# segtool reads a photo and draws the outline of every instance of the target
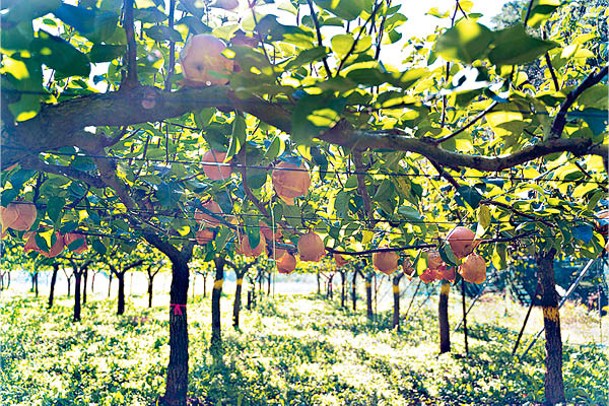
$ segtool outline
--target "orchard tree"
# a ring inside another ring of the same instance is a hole
[[[477,251],[497,265],[508,262],[508,247],[525,234],[538,260],[546,329],[546,402],[563,402],[560,331],[552,262],[555,255],[597,255],[605,243],[593,226],[600,199],[597,188],[607,177],[606,110],[606,54],[594,25],[566,39],[568,5],[560,7],[558,2],[531,0],[521,21],[497,31],[480,24],[470,2],[456,3],[450,26],[422,39],[414,38],[401,42],[400,26],[408,22],[398,6],[386,0],[340,1],[285,1],[280,8],[254,1],[204,3],[191,0],[85,0],[76,6],[57,0],[25,1],[2,5],[2,228],[22,243],[32,236],[41,250],[51,250],[62,234],[79,229],[89,233],[94,251],[105,253],[115,238],[142,239],[166,255],[172,265],[169,314],[171,347],[163,404],[186,405],[188,383],[187,295],[193,247],[205,230],[215,229],[201,254],[224,270],[223,256],[247,237],[251,246],[258,246],[261,220],[284,227],[286,243],[296,244],[314,228],[328,251],[348,256],[395,250],[437,247],[446,265],[465,266],[442,241],[456,224],[480,229],[478,237],[496,240]],[[540,58],[545,80],[533,86],[522,69]],[[401,53],[402,61],[396,65],[383,59],[387,51]],[[427,264],[422,258],[415,265],[421,276]],[[543,37],[532,32],[553,24]]]

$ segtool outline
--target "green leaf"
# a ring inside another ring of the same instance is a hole
[[[592,240],[593,236],[593,230],[592,226],[588,225],[579,225],[577,226],[572,228],[571,230],[574,237],[575,238],[582,241],[587,244]]]
[[[489,207],[485,205],[481,205],[478,209],[478,223],[476,233],[476,237],[481,237],[486,231],[490,225],[491,221],[491,216]]]
[[[349,211],[349,203],[351,194],[347,192],[343,191],[339,191],[336,196],[334,203],[334,208],[336,213],[336,217],[340,219],[346,219],[348,215]]]
[[[459,266],[461,261],[457,258],[451,248],[450,244],[446,243],[445,243],[440,246],[439,251],[440,255],[444,262],[448,265],[455,266]]]
[[[44,233],[36,233],[35,236],[35,240],[36,244],[41,250],[45,251],[49,251],[52,245],[48,242],[45,234],[47,234],[46,232]]]
[[[17,122],[26,121],[36,116],[40,110],[40,100],[38,96],[34,95],[23,94],[17,102],[12,103],[8,105],[9,110]]]
[[[339,34],[332,37],[331,42],[333,52],[337,54],[341,58],[347,55],[351,49],[355,41],[352,35],[348,34]]]
[[[164,26],[156,25],[145,30],[148,36],[156,41],[162,42],[164,41],[183,42],[183,39],[181,35],[177,30]]]
[[[400,206],[398,209],[398,213],[402,216],[411,221],[416,223],[421,221],[422,217],[421,215],[416,208],[408,206]]]
[[[325,47],[313,47],[315,48],[303,50],[299,53],[297,57],[289,61],[285,66],[285,71],[290,70],[301,66],[306,65],[312,62],[319,61],[323,58],[328,55],[328,49]]]
[[[47,214],[53,223],[57,225],[60,223],[63,213],[63,209],[66,203],[64,197],[54,196],[48,199],[47,205],[47,209],[46,207]]]
[[[107,251],[107,249],[105,245],[98,239],[94,239],[96,240],[93,240],[92,245],[93,250],[94,250],[101,255],[105,255]]]
[[[527,25],[532,27],[537,28],[545,21],[549,18],[552,13],[561,5],[561,0],[534,0],[531,9],[530,15],[527,21]],[[526,9],[522,11],[526,12]]]
[[[462,186],[457,189],[459,197],[466,202],[467,202],[472,209],[476,209],[483,197],[476,188],[468,186]],[[457,201],[461,200],[461,199],[457,199]],[[464,205],[461,203],[462,207]]]
[[[43,16],[48,13],[52,12],[62,5],[61,0],[20,0],[9,5],[7,13],[2,15],[3,23],[17,23],[34,20],[36,18]],[[3,30],[6,28],[3,26]]]
[[[122,45],[110,45],[94,44],[89,54],[90,61],[93,63],[108,62],[118,58],[124,55],[126,51],[126,46]]]
[[[119,15],[112,11],[92,10],[81,7],[72,6],[64,3],[58,9],[54,11],[54,14],[65,23],[73,27],[83,35],[95,43],[99,43],[112,37],[117,29]]]
[[[232,127],[232,133],[226,159],[229,159],[238,153],[245,144],[247,135],[246,131],[247,127],[245,119],[241,114],[237,114],[233,122]]]
[[[484,25],[478,23],[471,19],[466,19],[460,21],[453,27],[444,32],[438,39],[435,46],[435,52],[448,61],[461,61],[467,63],[471,63],[485,57],[492,42],[494,37],[494,33]]]
[[[81,76],[88,77],[91,71],[89,59],[86,55],[79,51],[66,41],[41,30],[38,34],[38,38],[33,41],[32,46],[32,50],[38,54],[38,58],[46,65],[51,68],[56,70],[66,76]]]
[[[323,9],[332,13],[339,17],[350,21],[355,19],[360,16],[364,12],[371,13],[374,0],[314,0],[317,5]]]
[[[549,50],[557,46],[557,44],[553,42],[538,39],[527,34],[523,25],[519,24],[509,28],[496,32],[496,38],[493,43],[494,47],[489,53],[489,58],[492,63],[496,65],[517,65],[529,63],[545,53]]]
[[[313,139],[332,126],[337,122],[346,105],[345,99],[338,98],[333,95],[321,94],[323,95],[306,95],[299,100],[292,116],[292,130],[291,137],[294,142],[298,144],[308,145]]]
[[[254,249],[260,244],[260,235],[259,218],[256,216],[247,216],[245,223],[245,231],[247,235],[251,248]]]
[[[167,207],[174,207],[179,202],[181,194],[179,187],[175,182],[167,182],[169,183],[162,182],[157,188],[155,195],[161,205]]]

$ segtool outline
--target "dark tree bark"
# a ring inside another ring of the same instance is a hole
[[[54,294],[57,277],[59,269],[59,265],[55,263],[54,265],[53,263],[53,269],[50,284],[50,290],[48,302],[48,309],[52,308],[54,300]]]
[[[339,272],[341,276],[341,308],[345,308],[346,306],[346,280],[347,278],[346,271],[341,269]]]
[[[400,282],[404,274],[400,272],[400,273],[392,278],[393,307],[393,319],[392,326],[396,331],[400,332]]]
[[[225,259],[221,257],[214,258],[215,266],[215,275],[212,296],[212,306],[211,310],[212,314],[212,324],[211,347],[210,347],[212,355],[216,361],[221,360],[222,354],[221,323],[221,303],[220,303],[222,292],[224,277],[224,268],[226,263]]]
[[[38,297],[39,295],[39,288],[38,284],[39,276],[39,272],[37,271],[35,272],[30,274],[31,280],[31,289],[30,291],[35,293],[35,297]]]
[[[538,276],[541,294],[541,300],[544,322],[546,345],[546,357],[545,361],[546,367],[545,384],[545,405],[554,405],[558,403],[565,403],[564,385],[562,371],[562,354],[563,356],[560,322],[560,318],[558,306],[558,299],[555,287],[556,286],[553,260],[557,251],[553,248],[546,252],[538,252],[536,260],[538,267]]]
[[[450,352],[451,348],[450,337],[450,329],[448,315],[448,306],[450,289],[451,287],[450,282],[443,280],[441,282],[438,310],[439,329],[440,341],[440,354]]]
[[[244,277],[251,268],[257,263],[257,259],[252,262],[245,264],[243,268],[239,270],[235,264],[227,262],[235,269],[236,277],[236,285],[235,296],[233,306],[233,327],[238,330],[239,326],[239,322],[241,306],[242,297],[242,292]],[[249,295],[248,297],[248,303],[249,301]]]
[[[355,313],[357,310],[357,287],[356,280],[358,275],[360,271],[356,269],[353,273],[352,280],[352,284],[351,288],[352,290],[351,294],[352,298],[352,308]]]
[[[207,292],[207,273],[203,273],[205,274],[202,274],[203,278],[203,298],[206,298]]]
[[[367,315],[368,319],[373,320],[374,318],[373,304],[372,293],[372,273],[369,272],[365,277],[366,302],[367,306]]]
[[[66,277],[67,282],[68,294],[68,298],[72,297],[71,296],[71,280],[74,273],[75,272],[68,274],[64,267],[63,271]]]
[[[317,287],[317,294],[320,295],[321,295],[321,281],[320,272],[319,269],[316,275]]]
[[[330,300],[334,299],[333,298],[333,282],[334,272],[331,272],[328,277],[327,283],[327,287],[326,298]]]
[[[107,298],[110,298],[111,294],[111,290],[113,275],[111,271],[108,275],[108,283]]]
[[[267,296],[271,296],[271,287],[272,277],[272,273],[269,271],[267,274]]]
[[[93,272],[92,276],[91,285],[91,293],[95,293],[94,289],[95,287],[95,283],[97,272]]]
[[[145,261],[141,260],[138,260],[134,262],[127,265],[122,268],[118,269],[113,264],[108,264],[110,268],[112,274],[116,276],[118,280],[118,298],[117,315],[122,315],[125,311],[125,277],[127,272],[133,268],[141,265]]]
[[[76,322],[81,320],[81,285],[82,273],[80,269],[74,269],[75,283],[75,287],[74,306],[73,321]]]
[[[155,271],[153,273],[152,269],[152,265],[147,266],[147,275],[148,285],[147,289],[148,297],[148,307],[150,308],[152,307],[153,289],[153,285],[154,279],[159,272],[162,266],[162,265]]]
[[[85,269],[83,275],[83,282],[82,299],[82,303],[84,306],[87,302],[87,291],[88,273],[88,269]]]

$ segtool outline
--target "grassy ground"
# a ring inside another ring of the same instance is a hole
[[[465,358],[462,330],[452,334],[453,352],[438,357],[436,303],[433,298],[408,320],[400,333],[390,330],[390,313],[382,312],[375,322],[369,322],[361,311],[355,314],[316,296],[278,296],[259,302],[255,310],[243,312],[241,331],[230,328],[231,297],[223,300],[225,355],[222,363],[214,363],[208,352],[210,322],[209,299],[198,299],[189,306],[191,394],[198,404],[231,405],[290,405],[533,404],[543,401],[543,339],[522,359],[511,357],[510,353],[526,309],[498,295],[487,295],[472,311],[470,319],[470,354]],[[131,304],[123,317],[114,316],[115,302],[98,299],[85,306],[82,323],[71,323],[71,301],[61,297],[52,311],[45,310],[45,300],[26,297],[0,298],[0,405],[150,405],[162,394],[168,354],[167,308],[160,306],[148,309]],[[568,399],[575,404],[608,404],[609,361],[606,348],[598,345],[600,339],[599,320],[579,306],[569,305],[562,312],[565,347],[564,372]],[[451,296],[451,327],[460,320],[460,298]],[[535,308],[527,333],[525,345],[542,321]]]

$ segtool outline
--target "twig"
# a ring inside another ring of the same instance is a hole
[[[531,14],[532,8],[532,6],[535,0],[530,0],[528,5],[526,14],[524,18],[523,25],[526,27],[527,24]]]
[[[168,64],[167,75],[165,81],[165,91],[171,91],[171,78],[174,72],[175,60],[175,42],[172,40],[170,40],[169,47],[169,59]],[[168,25],[170,30],[172,30],[174,26],[175,0],[170,0],[169,5]]]
[[[323,47],[322,36],[318,19],[313,5],[312,0],[307,0],[309,7],[311,15],[316,31],[317,38],[319,47]],[[332,74],[325,55],[322,59],[323,64],[326,71],[326,77],[331,79]]]
[[[372,209],[371,200],[366,187],[365,180],[365,169],[363,165],[361,152],[358,150],[354,150],[352,153],[354,163],[357,173],[357,181],[358,185],[357,189],[362,198],[364,206],[365,214],[367,218],[369,224],[372,228],[374,218]]]
[[[480,201],[481,204],[490,204],[496,206],[501,207],[513,213],[523,217],[528,218],[534,221],[538,221],[547,226],[552,227],[551,223],[545,220],[539,218],[533,215],[528,214],[516,209],[511,206],[507,204],[490,199]]]
[[[481,119],[487,114],[491,111],[499,104],[497,101],[493,101],[486,109],[482,111],[469,122],[459,129],[448,135],[439,139],[433,140],[433,142],[437,145],[441,144],[446,141],[458,135],[466,130],[472,126]]]
[[[32,157],[21,162],[21,166],[26,169],[30,169],[42,172],[51,173],[82,181],[91,186],[98,188],[103,188],[106,186],[103,181],[99,178],[73,168],[65,166],[50,164],[44,162],[37,158]]]
[[[584,91],[598,83],[607,75],[609,67],[605,66],[599,71],[594,70],[584,79],[580,85],[569,93],[562,104],[553,122],[550,132],[549,139],[556,139],[560,138],[566,124],[566,118],[568,109],[574,104],[577,99]]]

